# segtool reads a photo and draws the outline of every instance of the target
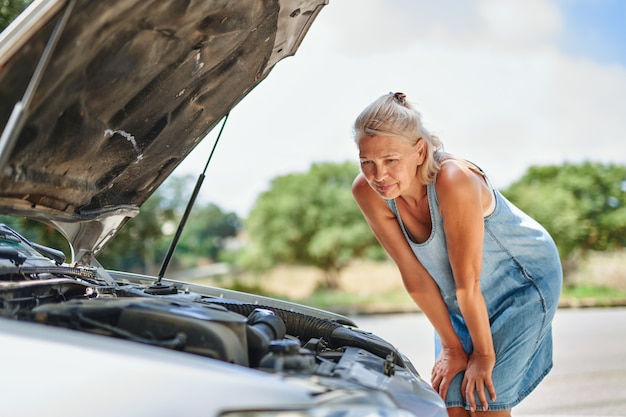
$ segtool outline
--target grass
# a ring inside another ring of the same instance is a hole
[[[584,284],[571,287],[566,287],[563,289],[562,296],[566,298],[595,298],[599,299],[604,298],[626,298],[626,290],[617,289],[590,284]]]
[[[561,297],[560,307],[599,307],[622,306],[626,306],[626,289],[612,288],[600,285],[588,284],[580,284],[570,287],[564,287]]]

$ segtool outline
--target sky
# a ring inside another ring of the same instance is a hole
[[[446,151],[470,160],[483,168],[497,188],[504,188],[520,178],[530,166],[585,161],[626,164],[626,0],[332,0],[328,1],[295,54],[278,63],[271,73],[232,110],[200,192],[201,201],[215,203],[224,210],[245,218],[259,196],[276,176],[308,171],[313,162],[358,162],[358,153],[352,137],[352,122],[371,101],[386,93],[401,91],[420,112],[427,129],[443,141]],[[200,175],[220,125],[176,169],[175,175]]]

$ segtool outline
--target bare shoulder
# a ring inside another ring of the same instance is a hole
[[[352,191],[355,196],[359,195],[363,193],[365,187],[369,187],[369,185],[366,180],[362,173],[359,173],[354,180],[352,186]]]
[[[436,186],[437,194],[442,210],[448,208],[456,212],[461,206],[465,211],[472,207],[476,207],[480,209],[484,216],[490,214],[493,210],[495,206],[495,200],[492,192],[484,176],[476,166],[464,160],[456,158],[449,158],[442,162],[440,170],[436,178]]]
[[[352,187],[352,192],[355,199],[359,205],[377,199],[375,198],[381,199],[376,194],[371,188],[367,182],[363,174],[359,173],[353,182]]]
[[[477,175],[467,162],[454,157],[450,157],[442,161],[440,169],[436,178],[436,184],[437,190],[445,191],[456,192],[466,189],[472,189],[476,190],[478,176]]]
[[[370,186],[362,174],[358,174],[353,182],[352,187],[352,192],[356,202],[367,219],[371,221],[377,218],[395,218],[393,214],[384,201]]]

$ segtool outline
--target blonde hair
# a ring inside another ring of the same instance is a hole
[[[424,184],[431,182],[435,177],[441,165],[435,156],[437,152],[443,151],[443,143],[435,136],[430,134],[423,126],[420,113],[411,106],[402,92],[384,94],[364,109],[356,119],[353,128],[354,140],[358,144],[363,137],[386,136],[395,136],[415,147],[420,138],[424,141],[425,158],[424,163],[417,168],[418,179]]]

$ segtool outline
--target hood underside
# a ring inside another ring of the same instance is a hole
[[[139,208],[185,157],[245,95],[266,77],[276,62],[285,57],[294,54],[307,30],[327,0],[170,0],[44,1],[33,4],[0,35],[0,130],[3,134],[0,144],[0,214],[18,215],[41,220],[60,229],[76,252],[97,252]],[[57,33],[54,29],[64,16],[68,19]],[[54,46],[47,60],[44,51],[48,43]],[[14,122],[23,105],[23,122]],[[35,70],[38,64],[45,64],[39,78]]]

